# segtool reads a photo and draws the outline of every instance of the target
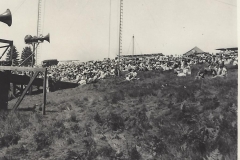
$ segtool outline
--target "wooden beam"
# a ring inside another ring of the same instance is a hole
[[[40,72],[44,72],[45,70],[45,68],[38,68],[26,67],[22,67],[8,66],[0,66],[0,70],[5,70],[20,71],[29,71]]]
[[[10,40],[0,39],[1,44],[2,43],[6,43],[11,44],[14,42]]]
[[[13,108],[13,111],[15,111],[18,107],[21,102],[25,96],[30,87],[32,83],[39,73],[38,71],[36,72],[35,72],[33,76],[27,86],[24,90],[24,91],[17,101]]]
[[[1,59],[10,46],[8,46],[3,53],[0,58]]]
[[[0,48],[10,47],[9,46],[11,45],[8,45],[4,46],[0,46]]]

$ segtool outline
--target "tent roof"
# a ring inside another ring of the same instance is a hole
[[[201,53],[204,53],[204,51],[203,51],[196,46],[187,52],[183,54],[183,55],[187,56]]]

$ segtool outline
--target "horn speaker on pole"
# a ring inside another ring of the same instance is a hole
[[[50,44],[50,34],[48,34],[44,37],[38,39],[42,42],[45,40],[49,42]]]
[[[0,15],[0,21],[8,25],[9,26],[13,25],[12,24],[12,17],[11,13],[9,9],[8,8],[5,12]]]
[[[43,37],[42,36],[40,37],[35,36],[33,37],[30,35],[26,35],[24,39],[24,40],[26,44],[35,43],[43,42],[45,40],[49,42],[50,44],[50,34],[47,35]]]

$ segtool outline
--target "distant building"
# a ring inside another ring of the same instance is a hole
[[[224,51],[222,52],[227,51],[238,52],[238,47],[233,47],[231,48],[220,48],[215,50],[217,50]]]
[[[238,54],[238,47],[234,47],[230,48],[219,48],[215,50],[219,50],[220,52],[220,54]]]
[[[120,55],[120,59],[124,59],[128,60],[135,59],[148,58],[152,58],[158,56],[165,56],[161,53],[153,53],[151,54],[146,54],[132,55]],[[117,59],[118,59],[118,57],[114,58]]]

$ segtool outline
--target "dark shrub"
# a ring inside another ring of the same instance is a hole
[[[133,147],[129,152],[130,159],[133,160],[138,160],[142,157],[141,156],[138,152],[136,148],[137,147]]]
[[[110,96],[111,98],[112,103],[115,104],[120,100],[124,100],[125,99],[124,94],[125,93],[121,90],[114,92],[112,92]]]
[[[216,97],[212,98],[210,98],[204,97],[206,98],[202,99],[201,103],[203,106],[203,110],[211,110],[209,109],[213,110],[216,109],[219,105],[220,104],[217,98]]]
[[[52,136],[52,135],[47,132],[41,131],[35,134],[34,135],[34,139],[37,145],[36,151],[37,150],[41,150],[51,145],[53,141]]]
[[[82,128],[77,124],[75,124],[71,127],[71,131],[74,133],[78,133],[82,132]]]
[[[20,136],[16,134],[10,134],[12,135],[8,134],[10,135],[6,135],[0,138],[0,148],[5,147],[9,147],[11,145],[17,144],[20,139]]]
[[[103,123],[103,122],[99,114],[97,112],[94,116],[94,120],[100,125],[104,124]]]
[[[108,116],[107,121],[109,127],[114,131],[116,131],[120,129],[124,129],[124,121],[122,117],[116,114],[112,113],[111,112]]]

